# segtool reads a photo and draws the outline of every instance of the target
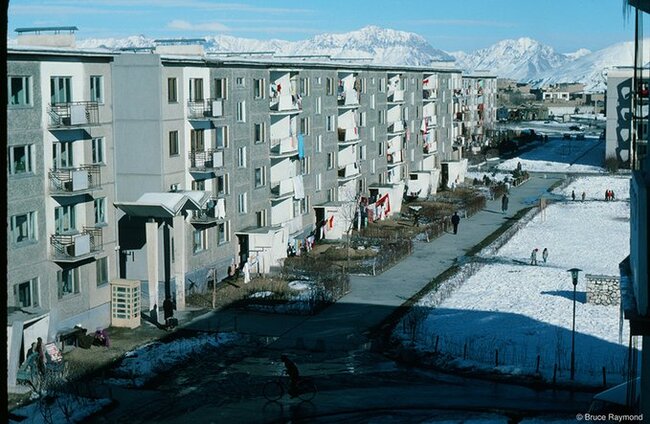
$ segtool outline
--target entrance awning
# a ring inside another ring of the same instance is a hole
[[[137,201],[131,202],[115,202],[114,205],[130,216],[140,217],[163,218],[170,218],[179,215],[182,211],[191,210],[202,210],[210,199],[210,194],[203,191],[184,191],[182,192],[174,192],[144,193]]]

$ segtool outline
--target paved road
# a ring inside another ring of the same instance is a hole
[[[385,416],[405,413],[425,419],[452,410],[455,415],[478,411],[501,411],[511,416],[532,415],[551,412],[564,414],[567,418],[586,411],[592,395],[588,393],[573,393],[562,391],[542,391],[511,384],[492,382],[403,367],[368,349],[367,331],[380,323],[408,299],[502,225],[519,210],[534,205],[561,176],[545,177],[534,175],[527,183],[511,190],[510,209],[505,215],[500,212],[500,200],[489,201],[485,209],[472,217],[461,221],[458,235],[446,234],[429,243],[417,243],[412,254],[382,274],[374,277],[352,277],[350,293],[316,316],[308,317],[281,316],[239,311],[222,311],[208,314],[187,325],[188,329],[222,331],[234,330],[260,338],[263,342],[258,346],[248,343],[227,352],[212,352],[193,362],[184,364],[155,385],[153,390],[113,390],[121,405],[96,421],[111,422],[127,419],[131,422],[286,422],[290,420],[317,422],[332,422],[350,419],[354,422],[363,422],[367,417],[379,414]],[[282,372],[282,364],[278,362],[279,351],[290,353],[300,365],[302,374],[312,376],[319,387],[319,394],[311,404],[286,399],[278,404],[267,403],[261,395],[263,384]]]

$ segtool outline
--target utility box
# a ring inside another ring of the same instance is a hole
[[[112,326],[118,327],[135,328],[140,327],[141,295],[141,284],[139,280],[133,280],[119,279],[110,282],[111,291],[111,318]]]

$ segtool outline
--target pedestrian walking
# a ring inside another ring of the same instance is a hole
[[[548,262],[547,261],[548,255],[548,249],[546,248],[544,248],[542,254],[542,258],[544,263]]]
[[[504,194],[502,198],[501,205],[502,213],[504,213],[506,212],[508,208],[509,198],[507,195],[508,194]]]
[[[537,265],[537,256],[538,248],[534,248],[531,253],[531,265]]]
[[[35,352],[37,353],[38,357],[38,369],[41,375],[45,373],[45,367],[46,359],[42,338],[38,336],[37,341],[35,348]]]
[[[610,190],[610,200],[613,200],[611,201],[615,200],[615,195],[613,190]]]
[[[610,191],[608,188],[605,193],[605,200],[608,201],[609,201],[610,197]]]
[[[572,192],[571,196],[573,201],[577,200],[576,199],[575,191],[573,189]]]
[[[451,218],[454,234],[457,234],[458,227],[460,220],[460,216],[459,218],[458,212],[454,212],[454,214]]]
[[[247,284],[251,281],[250,274],[250,267],[249,260],[248,260],[243,264],[242,271],[244,275],[244,283]]]
[[[582,202],[584,202],[586,198],[586,194],[583,190],[582,195]]]

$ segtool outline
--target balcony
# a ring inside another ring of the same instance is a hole
[[[401,164],[403,161],[404,152],[401,150],[397,149],[397,150],[391,153],[387,153],[386,158],[387,156],[387,162],[389,166],[395,166]]]
[[[103,249],[102,228],[96,228],[84,227],[83,231],[77,234],[68,235],[56,234],[51,235],[50,240],[50,244],[52,247],[52,257],[54,261],[61,262],[75,262],[91,258]]]
[[[351,128],[338,128],[338,140],[340,144],[345,145],[351,145],[360,142],[359,131],[357,127]]]
[[[70,196],[87,193],[87,192],[101,188],[101,169],[99,165],[87,165],[75,168],[57,169],[49,171],[50,191],[51,195]]]
[[[426,155],[436,154],[438,148],[437,146],[437,142],[433,141],[434,142],[428,142],[424,144],[423,145],[423,153]]]
[[[341,167],[338,171],[338,178],[340,182],[347,181],[356,178],[360,175],[360,170],[358,162],[354,162]]]
[[[387,131],[390,134],[399,134],[405,131],[405,126],[404,121],[398,121],[390,124]]]
[[[393,90],[388,92],[387,98],[387,102],[390,103],[403,103],[404,101],[404,90],[396,89]]]
[[[272,184],[271,190],[272,200],[280,200],[288,198],[294,196],[294,183],[292,178],[288,178],[290,179],[285,179],[275,183],[276,184]]]
[[[277,158],[290,157],[298,154],[298,140],[296,136],[289,136],[287,137],[279,138],[275,138],[271,139],[270,146],[270,156]]]
[[[48,112],[50,119],[49,124],[49,128],[59,129],[74,128],[97,125],[99,124],[99,104],[95,101],[81,101],[79,102],[59,103],[49,105]]]
[[[203,151],[193,151],[189,152],[190,168],[191,171],[206,172],[211,172],[215,169],[222,168],[224,165],[224,150],[208,149]]]
[[[206,208],[198,211],[193,211],[192,215],[189,222],[194,225],[212,225],[224,220],[226,216],[225,199],[221,198],[212,198],[208,203]]]
[[[271,96],[270,104],[270,108],[271,112],[284,113],[299,113],[302,109],[302,103],[300,95],[279,94],[277,92]]]
[[[223,99],[218,99],[209,99],[188,101],[188,120],[206,120],[224,117],[223,109],[224,105]]]
[[[438,96],[438,90],[436,89],[423,89],[422,95],[423,97],[423,101],[433,101],[437,100]]]
[[[337,97],[338,103],[338,108],[354,108],[359,106],[359,94],[354,90],[347,90],[339,93]]]

